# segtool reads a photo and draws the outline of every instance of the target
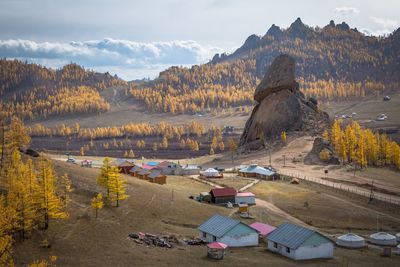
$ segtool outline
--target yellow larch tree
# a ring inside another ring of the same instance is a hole
[[[53,169],[51,163],[47,160],[41,159],[38,165],[38,178],[40,194],[42,199],[41,204],[42,213],[43,217],[44,229],[47,229],[49,226],[49,222],[50,218],[60,218],[60,219],[68,217],[68,213],[64,209],[65,207],[61,198],[57,194],[56,189],[56,177]]]
[[[106,189],[107,195],[107,199],[109,196],[109,183],[111,168],[111,160],[107,157],[103,159],[103,164],[100,169],[100,173],[98,177],[97,178],[97,184],[101,186]]]
[[[98,210],[102,209],[104,205],[102,193],[98,193],[95,197],[92,198],[91,202],[91,206],[94,210],[95,212],[95,216],[97,219],[98,215]]]
[[[111,202],[116,202],[116,206],[118,207],[119,205],[119,201],[124,200],[129,196],[125,193],[125,187],[126,182],[124,178],[123,179],[117,167],[111,167],[108,183],[109,185],[109,195],[108,197]]]
[[[281,134],[281,139],[284,144],[286,144],[287,138],[286,133],[284,130]]]

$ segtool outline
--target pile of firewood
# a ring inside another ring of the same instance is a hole
[[[139,232],[137,233],[131,233],[128,235],[134,242],[138,244],[143,245],[150,247],[154,247],[173,248],[180,244],[185,245],[201,245],[205,243],[200,239],[196,238],[179,240],[175,235],[168,235],[158,236],[153,234],[147,233],[143,233]]]

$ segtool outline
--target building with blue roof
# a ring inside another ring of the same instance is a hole
[[[258,232],[254,229],[247,225],[241,222],[222,215],[216,214],[209,219],[198,227],[199,233],[199,238],[208,243],[215,242],[220,242],[232,247],[258,246],[259,242],[258,236]]]
[[[267,245],[267,249],[295,260],[301,260],[325,258],[332,258],[333,256],[334,243],[329,239],[316,231],[297,225],[288,223],[284,223],[266,236]]]
[[[251,165],[243,167],[239,171],[239,175],[245,177],[254,177],[262,179],[270,180],[274,180],[279,177],[278,176],[276,172],[271,169],[262,167],[257,165]]]

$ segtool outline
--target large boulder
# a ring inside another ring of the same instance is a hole
[[[254,98],[259,104],[266,96],[283,89],[288,89],[294,91],[296,90],[298,86],[295,80],[295,63],[294,59],[289,56],[285,55],[280,55],[273,61],[271,65],[268,69],[263,79],[257,87],[254,94]]]
[[[279,137],[283,131],[307,131],[312,134],[320,133],[329,123],[329,118],[327,114],[319,110],[316,99],[306,99],[299,89],[299,86],[295,79],[295,64],[294,59],[287,55],[280,55],[272,62],[263,79],[257,87],[255,91],[254,98],[258,103],[253,110],[251,116],[246,123],[245,128],[240,140],[239,145],[252,150],[262,146],[260,141],[262,137],[269,140]]]
[[[304,164],[315,165],[320,164],[339,165],[340,163],[338,156],[331,144],[330,142],[325,140],[321,137],[318,137],[314,139],[313,147],[312,150],[308,153],[304,160]],[[322,152],[326,154],[323,158],[321,155]]]

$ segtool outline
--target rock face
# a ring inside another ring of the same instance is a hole
[[[257,103],[253,110],[250,118],[246,123],[244,131],[241,137],[239,145],[247,147],[249,149],[257,149],[262,145],[259,139],[263,137],[267,140],[279,137],[282,131],[308,131],[317,133],[323,130],[329,123],[329,118],[327,114],[318,110],[316,99],[307,100],[299,90],[299,86],[295,79],[295,64],[294,59],[287,55],[280,55],[272,62],[263,79],[257,87],[255,91],[254,98]]]
[[[338,156],[329,141],[324,140],[322,137],[317,137],[314,141],[312,150],[308,153],[304,160],[305,165],[306,164],[313,165],[320,164],[339,165],[340,163]],[[325,159],[321,159],[320,156],[321,151],[326,151],[327,153],[327,158]]]

